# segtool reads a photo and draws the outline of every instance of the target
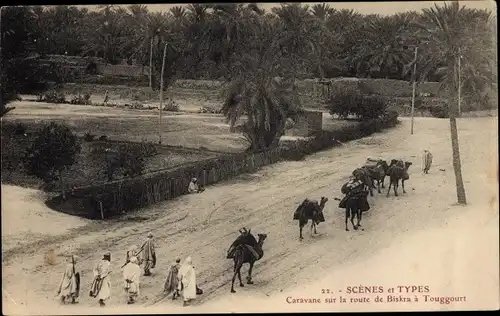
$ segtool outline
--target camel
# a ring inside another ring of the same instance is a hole
[[[233,262],[234,260],[234,273],[232,278],[231,293],[235,293],[234,286],[234,282],[237,274],[240,283],[240,287],[244,287],[241,278],[241,269],[244,263],[249,263],[250,267],[249,268],[247,279],[247,284],[253,284],[252,277],[252,270],[255,262],[259,260],[263,257],[264,253],[262,248],[264,242],[267,237],[267,234],[258,234],[258,239],[256,247],[252,247],[254,251],[251,250],[249,245],[245,244],[240,244],[235,248],[234,253]],[[247,234],[251,234],[248,231]]]
[[[365,167],[355,169],[352,173],[352,174],[356,179],[360,181],[368,188],[371,197],[372,195],[373,197],[373,188],[375,188],[374,184],[373,183],[373,179],[371,178],[369,169]]]
[[[303,241],[302,231],[304,226],[311,220],[311,237],[313,237],[313,228],[314,230],[314,234],[317,234],[317,230],[316,228],[319,223],[325,221],[323,213],[324,206],[329,199],[325,197],[321,197],[320,203],[314,200],[310,200],[306,198],[299,206],[294,213],[293,220],[299,220],[299,229],[300,227],[299,239]]]
[[[361,226],[362,212],[370,210],[370,207],[367,199],[368,191],[364,190],[354,190],[350,192],[341,200],[338,198],[334,199],[340,201],[339,206],[341,208],[345,208],[345,230],[349,232],[348,225],[349,218],[354,230],[356,230]],[[354,224],[354,217],[358,218],[357,219],[357,225]]]
[[[412,164],[412,162],[404,162],[400,160],[393,164],[392,161],[388,171],[388,175],[390,179],[389,187],[386,196],[389,197],[391,186],[393,187],[394,192],[395,196],[398,196],[397,190],[399,187],[399,180],[401,180],[402,188],[404,193],[406,193],[404,185],[404,181],[409,179],[408,169]]]
[[[375,180],[377,184],[378,193],[380,194],[381,192],[381,188],[385,188],[384,181],[385,183],[385,177],[386,177],[389,166],[385,160],[380,159],[376,161],[376,165],[374,166],[362,166],[368,170],[368,173],[371,179]]]

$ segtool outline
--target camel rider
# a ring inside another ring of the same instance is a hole
[[[227,256],[228,259],[232,259],[238,246],[243,245],[247,246],[251,253],[257,257],[258,257],[258,252],[257,254],[256,248],[258,247],[258,243],[254,236],[251,234],[251,230],[248,230],[244,227],[239,230],[240,234],[234,242],[233,242],[228,251]]]

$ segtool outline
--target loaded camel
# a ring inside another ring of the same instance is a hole
[[[387,173],[390,179],[389,187],[386,196],[389,197],[391,186],[393,187],[394,192],[395,196],[398,196],[397,190],[399,187],[399,180],[401,180],[402,187],[403,193],[406,193],[404,185],[404,181],[408,180],[409,178],[408,170],[412,163],[407,161],[403,163],[403,160],[395,160],[393,159]]]
[[[368,170],[368,174],[370,178],[376,182],[377,184],[378,193],[380,194],[381,192],[381,188],[385,188],[384,181],[385,183],[385,177],[386,177],[389,166],[385,160],[379,159],[377,160],[367,159],[367,163],[362,167]]]
[[[349,218],[355,231],[361,226],[362,212],[370,210],[370,207],[367,198],[368,192],[365,188],[362,182],[356,179],[352,178],[350,181],[343,185],[342,190],[341,190],[343,194],[346,194],[342,200],[336,198],[334,199],[340,201],[339,208],[345,208],[345,230],[349,232],[348,225]],[[354,217],[358,218],[357,219],[357,225],[354,224]]]
[[[240,235],[233,243],[228,251],[227,259],[231,259],[232,257],[234,264],[234,273],[232,278],[231,293],[235,293],[234,286],[234,282],[237,274],[240,283],[240,287],[244,287],[241,278],[241,269],[244,263],[248,263],[250,265],[247,278],[247,284],[253,284],[252,277],[252,270],[255,263],[263,257],[264,253],[262,247],[264,242],[267,237],[267,234],[258,234],[258,242],[248,229],[244,228],[240,229]]]
[[[365,187],[369,190],[370,196],[373,196],[373,190],[375,187],[373,183],[373,179],[371,178],[369,169],[366,167],[356,168],[352,173],[352,177],[353,176],[358,180],[362,182]]]
[[[314,200],[310,200],[306,198],[299,206],[294,213],[293,220],[299,220],[299,239],[303,241],[302,231],[304,226],[307,225],[308,221],[311,220],[311,237],[313,237],[313,228],[314,230],[314,234],[318,234],[316,228],[318,224],[325,221],[323,211],[328,198],[322,196],[320,203]]]

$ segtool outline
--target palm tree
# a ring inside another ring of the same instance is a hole
[[[440,6],[436,5],[428,9],[423,9],[422,16],[423,36],[422,40],[427,43],[423,52],[425,62],[422,66],[423,71],[420,75],[420,80],[424,79],[430,71],[434,70],[439,65],[444,65],[444,75],[441,81],[448,93],[448,101],[453,164],[456,182],[458,204],[467,204],[466,195],[462,175],[456,116],[458,111],[457,103],[458,77],[457,69],[458,59],[462,54],[462,64],[479,65],[484,66],[475,68],[472,73],[466,72],[462,73],[462,78],[470,75],[479,76],[486,79],[492,77],[479,73],[486,70],[493,60],[491,53],[495,49],[491,43],[492,38],[484,35],[485,27],[485,16],[480,14],[476,11],[459,6],[458,1]],[[473,68],[465,65],[465,70]]]
[[[310,13],[308,4],[303,6],[299,3],[293,3],[291,4],[281,4],[281,6],[272,8],[272,12],[279,17],[280,24],[276,32],[280,35],[279,40],[283,55],[285,59],[288,63],[288,67],[292,69],[293,80],[295,83],[295,78],[299,73],[303,73],[307,69],[313,67],[318,64],[316,58],[310,58],[310,56],[319,45],[315,36],[311,36],[311,33],[317,35],[319,32],[309,32],[313,24],[314,18]]]
[[[185,8],[180,6],[175,6],[171,8],[170,9],[169,11],[173,18],[177,20],[181,20],[186,17],[187,12]]]
[[[310,30],[311,36],[316,44],[311,46],[313,50],[312,54],[317,63],[318,74],[321,79],[325,77],[325,68],[331,69],[340,69],[340,65],[338,62],[338,55],[339,51],[337,48],[341,40],[340,35],[330,30],[327,25],[327,22],[331,15],[337,11],[324,3],[322,4],[316,4],[311,7],[311,11],[315,19],[311,21],[311,26]]]
[[[314,16],[318,19],[324,22],[326,22],[331,13],[335,12],[335,9],[331,8],[328,4],[324,3],[320,4],[316,4],[311,7],[311,11]]]
[[[355,48],[355,54],[352,55],[350,62],[357,67],[357,73],[378,74],[386,78],[393,74],[401,74],[404,65],[412,60],[412,52],[405,48],[407,44],[407,38],[411,36],[408,31],[410,30],[411,20],[408,15],[397,15],[386,17],[373,15],[366,18],[366,23],[362,29],[362,33],[363,41],[358,42]]]
[[[260,23],[256,24],[246,51],[240,53],[237,64],[232,70],[233,79],[227,89],[222,110],[233,129],[241,117],[246,116],[246,121],[243,125],[243,134],[250,144],[248,151],[259,151],[276,147],[285,130],[285,125],[287,118],[296,116],[300,111],[300,104],[296,94],[292,88],[293,82],[277,78],[280,71],[279,62],[282,58],[279,46],[279,40],[271,19],[261,19]]]

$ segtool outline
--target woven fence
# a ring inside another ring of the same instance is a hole
[[[194,177],[198,178],[198,183],[204,186],[230,179],[241,174],[254,172],[262,167],[273,164],[281,160],[299,160],[310,154],[336,146],[343,142],[361,138],[397,124],[397,116],[389,116],[361,123],[353,126],[348,126],[342,130],[333,132],[323,131],[316,133],[313,137],[259,153],[249,153],[227,154],[218,157],[195,162],[169,170],[165,170],[146,174],[137,177],[109,182],[104,184],[77,188],[67,194],[67,198],[63,201],[60,196],[48,203],[53,208],[63,212],[92,219],[109,218],[125,212],[175,198],[188,193],[187,189],[190,181]]]

